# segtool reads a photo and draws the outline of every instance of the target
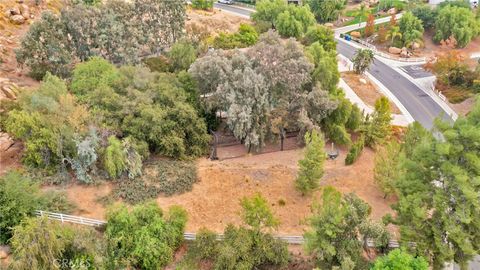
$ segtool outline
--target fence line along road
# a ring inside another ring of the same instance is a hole
[[[93,219],[84,217],[51,212],[39,210],[35,210],[35,215],[41,217],[46,217],[51,220],[61,221],[63,223],[65,222],[82,225],[100,228],[105,226],[107,223],[106,221]],[[298,245],[304,243],[304,239],[303,236],[287,236],[275,235],[274,238],[285,241],[289,244],[294,244]],[[184,239],[188,241],[194,241],[196,238],[196,233],[184,232]],[[399,248],[399,243],[395,240],[390,240],[388,246],[390,248]],[[376,247],[374,240],[366,240],[366,246],[371,248]],[[217,234],[217,240],[221,242],[224,238],[224,234]]]

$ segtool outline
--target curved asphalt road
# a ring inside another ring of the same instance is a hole
[[[376,58],[370,68],[370,74],[379,81],[392,92],[403,105],[411,115],[412,117],[426,128],[431,130],[435,118],[440,117],[445,120],[453,122],[452,118],[426,93],[411,81],[400,74],[394,69]],[[357,48],[350,45],[344,42],[340,41],[337,44],[337,52],[351,59],[356,52]]]

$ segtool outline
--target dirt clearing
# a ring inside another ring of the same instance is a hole
[[[281,221],[278,231],[279,234],[301,235],[307,227],[305,220],[311,213],[311,206],[314,201],[319,201],[321,192],[316,192],[310,197],[303,197],[295,190],[294,183],[297,170],[297,162],[302,156],[302,149],[248,156],[220,161],[211,161],[207,159],[201,159],[197,161],[199,181],[190,192],[170,197],[158,197],[156,201],[161,207],[165,209],[173,205],[180,205],[188,211],[189,216],[186,231],[194,232],[203,227],[208,228],[220,233],[228,223],[241,224],[239,214],[241,210],[240,201],[243,197],[252,195],[259,192],[270,202],[272,209]],[[347,151],[340,148],[340,157],[335,161],[325,161],[325,174],[322,180],[322,186],[331,185],[345,193],[354,192],[372,206],[372,219],[379,221],[386,213],[392,213],[390,206],[395,199],[384,200],[383,195],[373,182],[374,152],[366,148],[358,161],[353,166],[345,166],[343,161]],[[98,200],[98,196],[106,196],[111,189],[110,185],[104,184],[97,186],[85,186],[73,185],[67,189],[69,197],[80,207],[77,214],[100,219],[105,219],[105,208]]]
[[[367,105],[373,109],[375,105],[375,101],[383,96],[384,96],[376,86],[365,76],[360,75],[353,72],[342,72],[341,77],[352,89]],[[401,114],[401,113],[397,106],[390,100],[390,109],[392,113],[397,114]],[[366,80],[366,84],[361,83],[360,80],[362,78]]]

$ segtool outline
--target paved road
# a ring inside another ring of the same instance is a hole
[[[423,68],[423,65],[408,65],[399,67],[401,69],[414,79],[423,78],[434,76],[435,75],[427,71]]]
[[[374,62],[370,68],[370,73],[391,91],[404,106],[414,119],[428,129],[432,128],[434,119],[441,116],[446,120],[452,121],[450,117],[446,113],[430,96],[412,82],[401,75],[391,67],[375,58]],[[354,47],[343,42],[337,42],[337,52],[351,59],[357,49]]]
[[[254,12],[253,11],[248,9],[239,7],[237,6],[224,4],[218,3],[214,3],[214,8],[217,8],[225,11],[230,13],[234,13],[235,15],[247,18],[250,18],[250,14]]]
[[[450,117],[446,113],[435,101],[420,88],[393,69],[379,60],[375,60],[370,69],[370,73],[390,90],[404,106],[416,121],[420,123],[426,128],[432,128],[434,119],[443,115],[443,118],[447,120],[452,121]],[[243,16],[248,16],[253,12],[250,10],[231,5],[227,5],[215,3],[214,7]],[[356,48],[343,42],[338,42],[337,51],[341,54],[351,59],[356,51]],[[383,19],[387,20],[390,18],[385,18]]]

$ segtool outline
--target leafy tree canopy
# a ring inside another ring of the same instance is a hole
[[[480,34],[480,24],[475,15],[470,9],[449,5],[439,10],[435,25],[435,31],[434,41],[439,42],[443,40],[446,40],[452,36],[456,39],[458,47],[463,48],[474,38]]]
[[[348,194],[344,196],[332,187],[327,187],[323,190],[322,203],[314,208],[310,223],[311,228],[304,236],[306,240],[306,248],[315,258],[317,262],[317,266],[327,269],[337,266],[343,269],[363,269],[365,263],[362,254],[362,247],[364,247],[367,238],[373,239],[378,247],[384,247],[388,244],[389,236],[383,225],[372,222],[368,218],[371,211],[370,206],[360,199],[354,194]]]
[[[179,207],[175,206],[171,208],[165,217],[163,212],[155,202],[151,202],[136,206],[130,211],[123,205],[110,209],[107,215],[107,224],[105,235],[107,240],[108,260],[109,268],[114,269],[126,267],[128,268],[133,267],[137,269],[159,269],[169,263],[173,258],[174,251],[177,249],[183,240],[183,234],[187,218],[186,211]]]

